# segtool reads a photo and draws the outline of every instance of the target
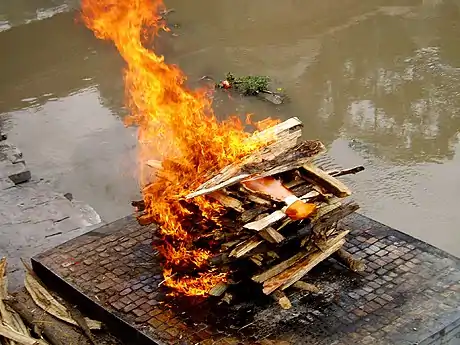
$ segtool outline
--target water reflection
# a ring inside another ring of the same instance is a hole
[[[118,110],[123,104],[123,83],[121,74],[122,60],[111,45],[97,42],[91,33],[82,26],[75,23],[76,13],[64,13],[55,16],[51,19],[39,21],[13,28],[5,32],[0,33],[0,46],[4,48],[7,54],[0,54],[0,63],[2,74],[0,85],[0,113],[5,113],[31,106],[41,106],[49,100],[61,98],[79,90],[94,86],[98,87],[101,94],[101,100],[109,109]]]
[[[460,102],[458,86],[460,82],[460,57],[457,44],[460,36],[460,26],[451,24],[460,22],[460,8],[452,1],[445,1],[435,6],[430,6],[430,17],[422,6],[409,17],[406,11],[400,11],[400,15],[388,15],[389,11],[382,11],[357,25],[351,26],[322,39],[322,48],[315,63],[309,69],[303,79],[308,90],[310,106],[318,112],[320,120],[325,128],[324,133],[330,133],[330,140],[339,133],[355,139],[369,151],[388,160],[403,162],[423,162],[450,159],[454,156],[460,125]],[[424,35],[427,27],[431,35]]]

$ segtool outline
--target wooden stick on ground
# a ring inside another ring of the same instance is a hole
[[[293,287],[302,290],[307,291],[313,293],[319,293],[320,291],[320,289],[314,285],[309,283],[304,282],[299,280],[293,284]]]
[[[362,272],[365,270],[366,266],[363,262],[357,259],[353,258],[352,254],[348,253],[346,250],[341,248],[336,252],[332,255],[332,257],[347,267],[351,270],[355,272]]]
[[[292,306],[292,305],[289,299],[285,294],[285,293],[279,290],[275,290],[271,295],[272,298],[277,301],[282,308],[286,310],[291,308]]]
[[[53,345],[68,345],[63,343],[56,337],[54,333],[49,327],[46,323],[42,322],[42,320],[35,318],[34,314],[25,305],[20,302],[16,300],[9,300],[5,302],[9,306],[19,314],[24,321],[28,324],[31,329],[35,329],[41,334],[43,334],[46,339]]]

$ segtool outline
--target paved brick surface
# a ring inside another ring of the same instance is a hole
[[[244,294],[232,305],[218,304],[216,300],[174,299],[165,296],[166,288],[158,286],[162,279],[157,253],[150,247],[152,227],[140,227],[132,216],[109,224],[46,252],[34,258],[34,265],[51,285],[50,272],[79,296],[86,296],[94,310],[99,307],[126,322],[129,329],[133,329],[151,339],[151,343],[166,344],[386,344],[433,344],[441,338],[445,341],[454,334],[460,318],[460,279],[459,260],[437,249],[360,215],[352,215],[342,224],[352,230],[347,246],[348,250],[364,260],[367,265],[366,273],[360,275],[351,273],[331,259],[321,264],[308,275],[307,280],[323,288],[319,296],[293,290],[288,292],[294,308],[282,311],[277,304],[267,299]]]

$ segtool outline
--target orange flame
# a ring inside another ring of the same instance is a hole
[[[145,46],[151,43],[154,36],[166,28],[160,13],[165,9],[161,0],[81,0],[83,22],[94,32],[96,37],[113,41],[127,65],[124,75],[125,79],[126,101],[131,113],[126,123],[138,125],[140,176],[147,217],[158,224],[163,243],[158,249],[166,259],[164,274],[165,284],[187,295],[203,295],[218,282],[226,279],[226,274],[213,272],[207,266],[207,261],[211,254],[210,250],[195,247],[193,243],[201,233],[209,231],[209,225],[195,220],[197,216],[210,221],[214,227],[219,227],[219,216],[223,208],[218,204],[202,196],[185,203],[184,196],[206,180],[206,176],[241,158],[265,144],[267,138],[251,137],[244,129],[244,125],[236,116],[224,121],[217,120],[205,90],[190,90],[185,86],[186,78],[177,66],[165,64],[163,56],[159,56]],[[175,278],[172,269],[189,265],[202,269],[196,277]],[[163,163],[160,177],[151,183],[151,173],[144,163],[151,159],[160,159]],[[260,122],[260,129],[272,125],[272,121]],[[199,209],[195,212],[190,211],[191,204]]]

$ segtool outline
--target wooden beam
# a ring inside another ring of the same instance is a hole
[[[302,252],[297,254],[298,256],[297,260],[293,259],[295,256],[291,260],[292,264],[288,266],[289,268],[283,270],[278,274],[266,280],[263,285],[263,292],[268,295],[280,287],[283,290],[298,281],[316,265],[328,257],[342,246],[345,242],[344,238],[350,231],[344,231],[333,238],[327,240],[323,247],[319,250],[311,252],[306,255],[302,255]]]
[[[259,232],[259,235],[267,241],[271,243],[280,243],[286,238],[273,228],[272,227],[268,227],[263,230]]]
[[[334,177],[330,175],[321,169],[317,167],[312,164],[305,164],[299,171],[302,177],[306,180],[313,184],[317,185],[321,188],[324,189],[338,197],[344,198],[351,195],[351,190],[343,183]]]
[[[319,154],[325,151],[324,145],[319,140],[310,140],[297,144],[297,140],[301,137],[301,122],[296,118],[292,118],[278,125],[256,134],[247,140],[264,138],[268,140],[268,145],[253,153],[247,156],[239,162],[236,162],[224,168],[220,172],[209,177],[207,181],[200,186],[194,191],[186,196],[186,198],[192,198],[201,195],[207,194],[213,191],[226,187],[244,180],[249,177],[258,175],[262,176],[269,176],[299,167],[310,161]]]
[[[357,259],[356,259],[349,253],[344,249],[341,248],[332,255],[332,257],[344,265],[351,270],[355,272],[362,272],[365,270],[366,266],[363,262]]]
[[[308,253],[304,251],[301,251],[290,258],[282,262],[259,274],[252,277],[252,280],[259,283],[262,283],[271,278],[281,273],[305,257]]]
[[[231,254],[230,252],[230,257],[234,257],[238,258],[243,256],[248,253],[259,245],[263,242],[258,236],[254,236],[249,239],[243,242],[236,246],[236,248],[232,250]]]
[[[241,213],[243,213],[245,210],[241,201],[228,195],[224,192],[221,189],[220,191],[216,191],[209,194],[209,196],[219,202],[222,206],[233,209]]]

